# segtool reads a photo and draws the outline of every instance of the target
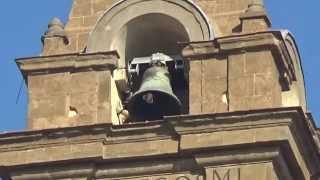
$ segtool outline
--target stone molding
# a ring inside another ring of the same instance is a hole
[[[24,76],[35,74],[44,74],[52,72],[67,72],[69,71],[74,72],[82,69],[89,68],[101,70],[106,69],[116,69],[117,65],[117,61],[119,57],[118,53],[115,51],[110,51],[108,52],[86,53],[80,53],[66,54],[47,56],[42,56],[16,59],[16,63]]]
[[[260,161],[264,158],[269,159],[273,162],[274,157],[282,159],[281,155],[277,155],[283,153],[284,159],[283,164],[291,164],[289,168],[291,173],[295,171],[297,175],[307,177],[309,173],[313,174],[317,173],[319,165],[319,150],[314,142],[309,125],[303,111],[300,107],[288,108],[269,109],[227,113],[170,117],[166,117],[163,121],[122,125],[117,127],[110,124],[105,124],[68,128],[63,128],[0,134],[0,170],[9,172],[18,173],[24,169],[23,178],[16,179],[34,179],[26,177],[33,174],[30,170],[18,167],[27,166],[38,173],[45,172],[44,176],[38,176],[47,179],[60,171],[50,172],[50,167],[56,166],[61,167],[65,163],[73,162],[79,165],[86,162],[99,162],[95,170],[88,170],[88,173],[95,172],[96,176],[103,177],[120,176],[130,172],[139,174],[154,172],[172,172],[169,167],[177,167],[172,165],[160,165],[156,163],[143,171],[138,167],[149,167],[147,162],[178,159],[183,161],[187,160],[193,166],[189,170],[198,169],[209,161],[216,165],[221,164],[249,161]],[[258,151],[262,156],[255,156],[250,153],[240,153],[257,148],[263,148]],[[274,155],[266,153],[272,147],[281,148]],[[62,177],[67,177],[79,170],[72,170],[72,164],[70,172],[66,170]],[[41,164],[46,164],[47,170],[41,170]],[[224,157],[222,152],[229,152],[229,156]],[[234,150],[239,150],[239,155],[235,155]],[[277,164],[283,161],[277,159]],[[213,152],[218,154],[211,156]],[[185,172],[186,169],[179,169]],[[119,167],[114,165],[119,163]]]
[[[140,0],[124,1],[122,0],[117,3],[104,12],[102,17],[98,20],[88,39],[87,48],[86,52],[94,52],[104,50],[109,50],[114,48],[114,38],[121,28],[127,23],[134,18],[145,14],[152,13],[159,13],[167,15],[176,19],[183,24],[186,29],[189,29],[190,33],[193,32],[190,36],[190,40],[208,40],[213,39],[214,35],[210,24],[206,16],[195,3],[189,0],[162,0],[154,1]],[[147,7],[149,8],[142,8]]]

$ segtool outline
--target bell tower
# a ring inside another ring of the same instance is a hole
[[[63,23],[56,17],[49,23],[48,29],[42,36],[43,50],[41,56],[18,58],[16,62],[27,84],[29,100],[28,111],[28,130],[23,132],[0,134],[0,177],[13,180],[60,179],[103,180],[107,179],[136,180],[226,180],[280,180],[306,180],[319,178],[320,170],[320,147],[319,132],[306,105],[304,81],[299,51],[293,35],[288,30],[274,31],[262,0],[73,0],[73,5],[67,22]]]

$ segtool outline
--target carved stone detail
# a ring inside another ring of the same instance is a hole
[[[207,180],[240,180],[240,168],[234,167],[236,168],[221,168],[207,169],[206,172],[207,170],[206,174]]]

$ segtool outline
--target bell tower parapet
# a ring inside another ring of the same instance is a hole
[[[253,109],[273,108],[277,107],[302,106],[305,110],[305,93],[303,89],[297,90],[294,84],[298,83],[300,87],[304,85],[303,77],[301,72],[300,61],[299,57],[291,55],[290,50],[298,53],[295,48],[289,46],[282,31],[267,31],[256,33],[237,35],[228,37],[218,38],[212,41],[204,42],[192,42],[187,44],[183,51],[183,56],[189,63],[189,105],[191,114],[219,112],[238,111]]]
[[[114,51],[110,52],[89,54],[70,54],[38,57],[18,59],[17,63],[26,81],[28,88],[29,103],[28,120],[29,129],[42,129],[85,125],[107,123],[120,124],[117,116],[116,109],[121,109],[121,104],[118,98],[117,92],[113,78],[113,71],[117,66],[118,54]]]

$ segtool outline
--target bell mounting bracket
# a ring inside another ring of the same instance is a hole
[[[168,66],[169,63],[174,63],[174,69],[177,70],[183,70],[184,68],[184,63],[182,57],[178,55],[169,56],[162,53],[155,53],[148,57],[141,57],[135,58],[131,61],[129,65],[128,72],[130,75],[131,76],[139,76],[141,69],[142,66],[150,66],[156,64],[162,64],[166,66]]]

